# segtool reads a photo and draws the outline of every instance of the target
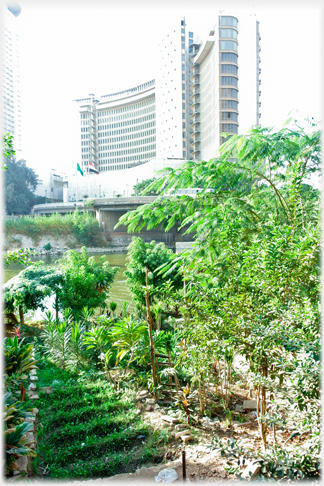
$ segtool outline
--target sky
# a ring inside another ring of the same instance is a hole
[[[119,1],[93,2],[56,2],[20,0],[21,14],[17,19],[21,46],[21,85],[23,153],[28,165],[42,178],[51,169],[67,173],[74,171],[80,155],[80,124],[77,104],[73,100],[86,97],[93,92],[97,97],[130,88],[155,78],[155,54],[159,40],[167,30],[172,19],[185,15],[188,30],[195,32],[203,38],[214,26],[221,9],[227,12],[236,14],[239,19],[239,60],[244,58],[244,31],[240,27],[254,19],[260,20],[261,46],[261,77],[262,125],[281,127],[291,110],[298,110],[300,117],[313,117],[318,122],[322,118],[322,87],[321,78],[323,47],[323,17],[319,2],[311,1],[299,3],[281,2],[214,2],[203,0],[199,2],[182,1],[132,2]],[[243,109],[247,96],[242,100],[244,86],[249,74],[241,61],[239,65],[241,89],[239,97],[243,111],[240,115],[240,131],[247,130],[253,118],[248,109]]]

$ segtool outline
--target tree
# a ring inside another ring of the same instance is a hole
[[[3,287],[3,297],[6,308],[9,312],[13,312],[17,309],[20,315],[20,322],[24,325],[24,312],[30,310],[45,309],[44,298],[54,293],[58,293],[62,283],[62,274],[59,270],[44,266],[42,263],[36,263],[22,271],[15,277],[9,280]]]
[[[2,155],[3,159],[7,159],[15,155],[15,152],[13,148],[13,136],[8,133],[4,134],[3,133],[2,144]],[[7,166],[3,161],[3,169],[7,171]]]
[[[132,196],[138,196],[150,185],[157,179],[153,178],[149,178],[151,179],[146,179],[134,185],[133,188],[134,194],[133,192]],[[147,195],[157,195],[157,194],[154,190],[147,192]]]
[[[98,307],[105,308],[109,289],[119,268],[115,267],[111,267],[104,256],[100,257],[97,261],[94,257],[89,257],[87,250],[83,247],[80,253],[74,250],[70,250],[65,253],[59,264],[60,269],[63,275],[63,279],[61,291],[59,297],[61,309],[70,308],[75,316],[81,312],[83,308],[93,309]]]
[[[35,196],[34,192],[38,183],[38,177],[33,169],[27,167],[25,161],[23,160],[16,161],[13,157],[6,159],[7,171],[6,169],[4,178],[5,196],[5,208],[7,214],[29,214],[33,205],[35,204]]]
[[[167,272],[176,265],[185,269],[187,276],[187,297],[192,319],[184,327],[183,334],[186,341],[185,361],[192,363],[191,370],[193,380],[199,378],[200,387],[214,362],[225,389],[224,402],[226,407],[231,378],[231,365],[234,355],[243,355],[249,364],[249,378],[255,390],[258,403],[258,419],[263,445],[267,448],[269,425],[272,429],[275,444],[275,425],[285,426],[285,416],[276,407],[276,402],[282,403],[281,393],[286,396],[284,405],[299,432],[307,427],[312,431],[310,440],[315,444],[313,461],[319,461],[318,421],[319,417],[319,389],[318,385],[320,341],[320,311],[318,306],[320,283],[320,193],[307,182],[313,173],[320,173],[321,159],[321,133],[314,126],[307,132],[296,125],[291,124],[276,132],[269,128],[256,127],[245,135],[233,136],[222,146],[216,159],[198,162],[188,161],[178,169],[167,169],[165,174],[147,188],[163,192],[193,186],[196,177],[200,178],[204,190],[194,197],[184,196],[162,197],[123,216],[120,220],[131,232],[147,227],[152,228],[165,221],[167,231],[178,222],[187,228],[187,233],[196,233],[196,242],[192,249],[181,254],[165,267]],[[306,389],[301,386],[306,375],[312,385]],[[305,354],[309,352],[311,366],[305,366]],[[267,402],[271,401],[272,415],[267,412]]]

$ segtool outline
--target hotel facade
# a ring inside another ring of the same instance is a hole
[[[120,92],[101,96],[98,100],[93,93],[86,98],[75,100],[78,104],[81,124],[81,142],[80,165],[86,174],[90,161],[100,173],[129,169],[148,163],[151,159],[180,161],[189,160],[207,160],[215,156],[220,145],[224,141],[220,134],[224,131],[230,135],[237,134],[239,130],[239,19],[231,15],[219,15],[216,24],[202,42],[194,32],[188,30],[184,18],[177,23],[165,36],[158,45],[158,69],[155,78],[133,88]],[[256,62],[254,100],[256,117],[255,124],[259,125],[260,111],[260,45],[259,22],[254,23]]]

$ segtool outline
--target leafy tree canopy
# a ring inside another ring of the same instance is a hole
[[[154,178],[148,178],[150,179],[146,179],[138,183],[133,186],[133,192],[132,196],[138,196],[150,185],[157,179]],[[153,190],[148,191],[150,192],[146,192],[146,195],[154,195],[158,194]]]
[[[12,157],[6,159],[6,163],[7,169],[4,176],[5,198],[5,208],[7,214],[29,214],[33,205],[35,204],[35,196],[34,192],[38,183],[38,177],[33,169],[27,167],[24,160],[17,161]]]
[[[61,308],[70,308],[74,314],[80,313],[83,308],[93,309],[98,307],[105,308],[105,301],[108,296],[108,292],[115,275],[118,271],[118,267],[111,267],[104,255],[97,260],[93,257],[89,257],[87,250],[83,247],[80,253],[74,250],[70,250],[64,254],[63,258],[60,260],[59,265],[63,275],[63,279],[62,288],[59,297]]]

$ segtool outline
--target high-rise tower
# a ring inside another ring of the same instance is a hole
[[[20,15],[21,9],[19,5],[15,3],[11,3],[5,11],[3,30],[3,42],[4,48],[3,68],[3,114],[2,129],[3,133],[10,133],[14,138],[14,147],[17,159],[21,158],[22,154],[21,108],[20,87],[20,69],[19,46],[19,39],[17,25],[17,17]]]

